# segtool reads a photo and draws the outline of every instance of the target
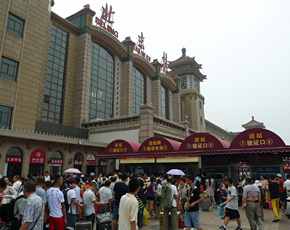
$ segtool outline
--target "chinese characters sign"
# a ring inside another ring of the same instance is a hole
[[[143,163],[155,163],[155,158],[149,158],[151,157],[145,158],[147,157],[143,158],[135,158],[131,157],[133,158],[121,158],[120,160],[120,164],[128,164],[132,163],[130,164]]]
[[[141,32],[141,35],[138,35],[138,41],[136,46],[135,44],[134,50],[136,53],[143,57],[149,62],[151,61],[151,57],[147,55],[144,51],[145,47],[144,46],[144,41],[145,37],[143,36],[143,32]]]
[[[118,38],[118,31],[117,31],[112,28],[113,22],[114,24],[113,17],[114,13],[115,15],[115,11],[112,10],[112,6],[108,7],[108,4],[106,4],[106,7],[102,7],[102,14],[100,18],[96,17],[95,20],[96,24],[100,27],[106,30],[110,33],[114,35],[114,36]]]
[[[161,140],[156,140],[158,141],[149,141],[148,146],[143,146],[142,148],[143,152],[161,152],[166,151],[168,150],[168,146],[166,144],[162,144]]]
[[[178,150],[181,143],[176,141],[167,139],[162,137],[151,137],[143,142],[138,151],[140,153],[147,153],[166,152],[171,152],[176,151]]]
[[[172,73],[170,73],[168,65],[169,63],[167,59],[167,53],[163,52],[163,56],[161,62],[162,65],[161,70],[162,73],[170,75]]]
[[[51,162],[51,164],[62,164],[63,162],[63,160],[61,159],[52,159]]]
[[[37,149],[35,150],[31,153],[30,160],[30,164],[44,164],[45,162],[45,155],[44,151],[41,150],[41,149]]]
[[[11,163],[22,163],[22,158],[20,157],[6,157],[5,163],[6,162]]]
[[[271,146],[273,144],[273,140],[270,138],[265,139],[263,138],[263,134],[261,132],[257,133],[251,132],[253,133],[249,133],[248,139],[244,140],[241,140],[239,143],[241,147],[243,147],[248,146],[246,147],[255,146],[263,146],[261,147],[267,146]]]
[[[194,133],[186,138],[182,143],[179,150],[182,151],[191,151],[210,150],[215,150],[227,148],[229,147],[229,144],[228,143],[213,136],[207,133]]]
[[[242,132],[236,136],[232,142],[230,147],[233,149],[248,148],[262,148],[281,147],[285,147],[285,144],[281,138],[274,133],[268,130],[259,128],[252,128],[254,129],[249,129]]]
[[[127,151],[127,149],[124,145],[123,147],[123,143],[115,143],[113,148],[112,148],[109,150],[111,154],[112,153],[126,153]]]
[[[199,157],[195,156],[191,156],[177,157],[169,156],[171,157],[160,157],[156,158],[156,162],[159,163],[174,163],[191,162],[199,162]]]

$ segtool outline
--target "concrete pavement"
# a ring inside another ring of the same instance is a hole
[[[273,219],[274,221],[274,214],[273,210],[264,209],[264,219],[263,223],[264,227],[264,230],[290,230],[290,219],[289,219],[285,216],[285,212],[280,211],[280,222],[272,222]],[[216,230],[223,224],[223,220],[218,217],[217,208],[213,207],[208,211],[200,211],[200,224],[203,229],[204,230]],[[148,226],[143,227],[142,230],[159,230],[160,228],[158,219],[149,219],[148,222]],[[240,211],[242,226],[243,230],[250,230],[250,227],[244,211],[240,209]],[[235,220],[231,220],[228,225],[227,230],[235,230],[237,226],[237,224]]]

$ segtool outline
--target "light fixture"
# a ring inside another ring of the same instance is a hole
[[[0,160],[2,158],[2,154],[0,152]]]
[[[52,159],[51,157],[49,158],[47,163],[50,164]]]
[[[71,157],[68,162],[70,165],[73,161],[73,159]]]

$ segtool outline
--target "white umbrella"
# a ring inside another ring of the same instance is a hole
[[[78,169],[74,168],[70,168],[64,171],[66,173],[70,173],[81,174],[81,171]]]
[[[176,169],[172,169],[168,171],[167,174],[173,175],[177,175],[184,176],[185,174],[182,170]]]

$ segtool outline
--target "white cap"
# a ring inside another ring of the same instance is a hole
[[[255,180],[255,183],[254,184],[259,187],[260,186],[262,186],[261,182],[259,180]]]
[[[281,177],[280,178],[283,176],[279,173],[278,172],[277,177]]]

